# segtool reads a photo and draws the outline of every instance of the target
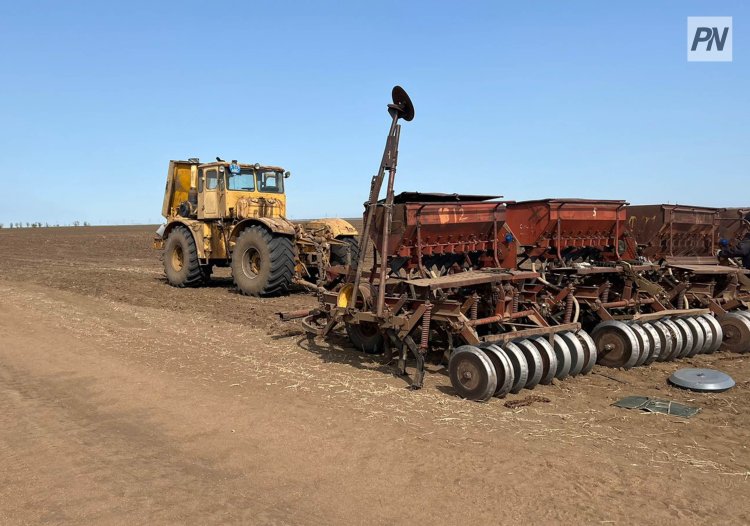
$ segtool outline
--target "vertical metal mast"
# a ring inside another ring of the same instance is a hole
[[[392,91],[392,103],[388,105],[388,111],[392,120],[380,166],[377,175],[372,178],[369,200],[366,204],[364,227],[360,243],[363,248],[360,252],[354,282],[354,288],[350,304],[352,308],[356,305],[364,262],[369,248],[369,237],[375,210],[383,182],[386,169],[389,173],[382,227],[382,243],[380,249],[380,267],[377,305],[376,312],[380,317],[383,313],[384,306],[385,282],[387,278],[387,243],[391,230],[393,194],[398,154],[398,146],[400,135],[400,127],[398,120],[412,121],[414,114],[414,108],[406,92],[399,86],[395,86]]]

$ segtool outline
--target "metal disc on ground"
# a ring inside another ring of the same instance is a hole
[[[634,366],[639,357],[639,351],[638,342],[635,333],[629,326],[622,322],[614,320],[610,320],[598,324],[593,330],[591,335],[596,345],[598,356],[597,363],[609,367],[620,367],[628,369]]]
[[[684,320],[688,325],[692,333],[694,345],[691,351],[687,355],[687,357],[691,357],[703,351],[705,343],[705,334],[699,323],[692,317],[685,317]]]
[[[675,371],[669,378],[669,382],[675,386],[695,391],[706,392],[722,392],[734,387],[735,383],[733,379],[728,375],[720,371],[712,369],[694,368],[686,368]]]
[[[649,365],[655,361],[661,354],[661,339],[655,327],[650,323],[640,324],[647,334],[649,339],[650,352],[643,363],[645,365]]]
[[[683,346],[679,353],[676,357],[681,358],[687,356],[692,350],[694,346],[694,340],[692,335],[692,331],[689,325],[681,318],[675,318],[671,321],[673,321],[680,331],[682,336],[683,342]]]
[[[488,354],[495,368],[497,379],[497,385],[494,396],[503,397],[510,391],[514,381],[514,370],[506,353],[502,348],[495,344],[491,344],[483,347],[483,351]]]
[[[474,346],[464,345],[454,350],[449,361],[449,375],[453,387],[460,396],[470,400],[485,401],[492,397],[496,390],[497,384],[497,376],[493,365],[489,357],[481,350]]]
[[[542,362],[542,375],[539,384],[546,385],[551,383],[557,371],[557,359],[556,354],[552,345],[545,337],[536,337],[531,340],[536,347],[540,354]]]
[[[639,366],[643,364],[649,356],[651,351],[650,347],[648,334],[642,326],[637,323],[628,324],[635,333],[639,348],[639,356],[634,366]]]
[[[706,352],[711,353],[717,351],[721,347],[723,339],[723,331],[721,326],[719,322],[714,315],[710,314],[705,314],[700,316],[707,322],[711,329],[713,336],[713,346]]]
[[[685,341],[682,329],[671,319],[664,319],[660,321],[671,331],[673,345],[670,353],[663,361],[672,361],[678,357],[685,345]]]
[[[571,354],[571,365],[569,373],[570,376],[577,376],[583,368],[585,364],[585,355],[583,346],[577,336],[570,332],[563,332],[561,335],[566,341]]]
[[[721,350],[736,353],[744,353],[750,350],[750,319],[736,313],[731,312],[724,315],[718,320],[721,325],[723,333],[723,338]]]
[[[553,345],[557,361],[557,369],[555,374],[555,378],[562,379],[568,376],[571,368],[571,353],[566,340],[565,341],[559,333],[554,335],[553,340]]]
[[[595,343],[589,334],[583,330],[574,333],[581,343],[584,353],[584,364],[579,374],[588,374],[593,368],[597,359],[597,351]]]
[[[530,341],[525,339],[514,342],[522,351],[526,360],[528,371],[528,376],[525,388],[532,389],[538,384],[541,379],[543,372],[543,365],[541,356],[535,345]]]
[[[651,323],[651,324],[658,334],[660,341],[660,354],[655,358],[659,361],[665,361],[673,350],[674,342],[672,331],[661,321],[656,321]]]
[[[750,311],[744,310],[735,310],[734,313],[747,318],[750,320]]]
[[[702,348],[701,353],[708,353],[713,348],[714,342],[714,338],[712,329],[707,320],[702,316],[696,316],[692,318],[699,324],[699,325],[703,332],[704,338],[704,344]]]
[[[523,353],[519,347],[513,343],[508,343],[504,345],[504,349],[509,358],[511,364],[514,370],[514,381],[512,386],[510,392],[515,394],[521,391],[526,385],[528,378],[528,366]]]

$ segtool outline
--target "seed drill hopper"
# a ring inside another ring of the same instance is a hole
[[[723,245],[722,241],[729,246],[735,245],[744,238],[750,231],[750,208],[723,208],[719,214],[719,226],[718,230],[720,245]]]
[[[721,264],[718,259],[719,240],[722,234],[734,237],[740,236],[744,227],[743,221],[735,221],[731,212],[716,208],[662,204],[628,207],[628,221],[635,236],[638,240],[640,254],[659,265],[658,271],[654,273],[652,279],[668,291],[669,303],[676,308],[709,308],[721,326],[723,334],[721,349],[733,352],[747,352],[750,348],[750,314],[747,309],[750,304],[750,278],[747,270],[739,267]]]

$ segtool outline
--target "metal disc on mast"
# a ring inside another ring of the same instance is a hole
[[[414,117],[414,107],[407,93],[402,87],[397,85],[392,90],[392,97],[393,103],[388,105],[389,109],[389,113],[393,110],[399,117],[405,121],[411,121]]]

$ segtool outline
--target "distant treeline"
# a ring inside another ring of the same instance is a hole
[[[8,224],[8,228],[43,228],[66,227],[71,227],[69,226],[78,227],[82,226],[85,227],[91,226],[89,222],[85,221],[83,222],[75,221],[71,224],[62,224],[64,225],[56,224],[52,225],[48,223],[34,222],[33,223],[27,222],[24,223],[20,222],[12,223],[12,222]],[[0,229],[5,228],[5,224],[0,222]]]

